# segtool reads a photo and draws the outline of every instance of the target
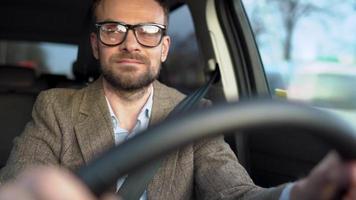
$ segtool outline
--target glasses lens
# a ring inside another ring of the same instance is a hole
[[[120,24],[114,23],[105,23],[107,24],[102,24],[100,28],[100,38],[103,43],[109,45],[115,45],[121,43],[125,37],[126,31],[127,33],[127,28],[124,26]]]
[[[141,25],[136,27],[135,28],[135,32],[138,42],[142,44],[143,45],[152,47],[157,46],[160,42],[163,35],[163,29],[155,25]]]

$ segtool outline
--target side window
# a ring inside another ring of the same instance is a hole
[[[160,80],[166,84],[174,87],[185,93],[190,93],[203,84],[204,84],[205,80],[203,69],[203,61],[200,54],[194,29],[192,18],[189,10],[187,6],[183,5],[170,13],[168,32],[168,34],[171,38],[171,45],[167,61],[162,66]]]
[[[0,43],[0,65],[7,65],[23,67],[30,68],[36,71],[37,75],[44,74],[50,74],[66,76],[68,78],[73,78],[72,70],[72,66],[77,56],[78,47],[76,45],[42,42],[16,41],[10,41],[2,40]]]
[[[355,35],[356,29],[356,5],[354,1],[316,0],[307,1],[299,0],[242,0],[251,24],[264,66],[272,95],[278,96],[282,94],[288,99],[302,101],[317,107],[329,110],[353,120],[356,116],[356,39]]]

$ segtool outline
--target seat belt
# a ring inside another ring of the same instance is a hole
[[[161,165],[163,160],[163,157],[157,160],[146,165],[133,173],[129,174],[120,188],[117,194],[122,198],[126,200],[139,200],[143,193]],[[168,117],[171,117],[188,111],[193,109],[197,107],[200,101],[206,94],[209,89],[213,83],[217,81],[220,75],[218,68],[217,67],[209,81],[190,95],[185,97],[173,110]]]

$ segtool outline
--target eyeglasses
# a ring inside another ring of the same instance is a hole
[[[122,44],[126,38],[129,30],[133,30],[137,42],[143,46],[152,48],[158,46],[161,42],[163,37],[166,33],[166,27],[165,25],[150,23],[130,25],[119,22],[111,21],[106,21],[104,22],[100,22],[94,25],[98,28],[97,33],[99,35],[100,41],[104,44],[108,46],[116,46]]]

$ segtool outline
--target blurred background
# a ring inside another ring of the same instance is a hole
[[[342,116],[353,124],[356,124],[356,33],[356,0],[351,0],[243,0],[244,5],[252,26],[268,80],[271,93],[275,98],[285,98],[297,101],[301,101]]]

